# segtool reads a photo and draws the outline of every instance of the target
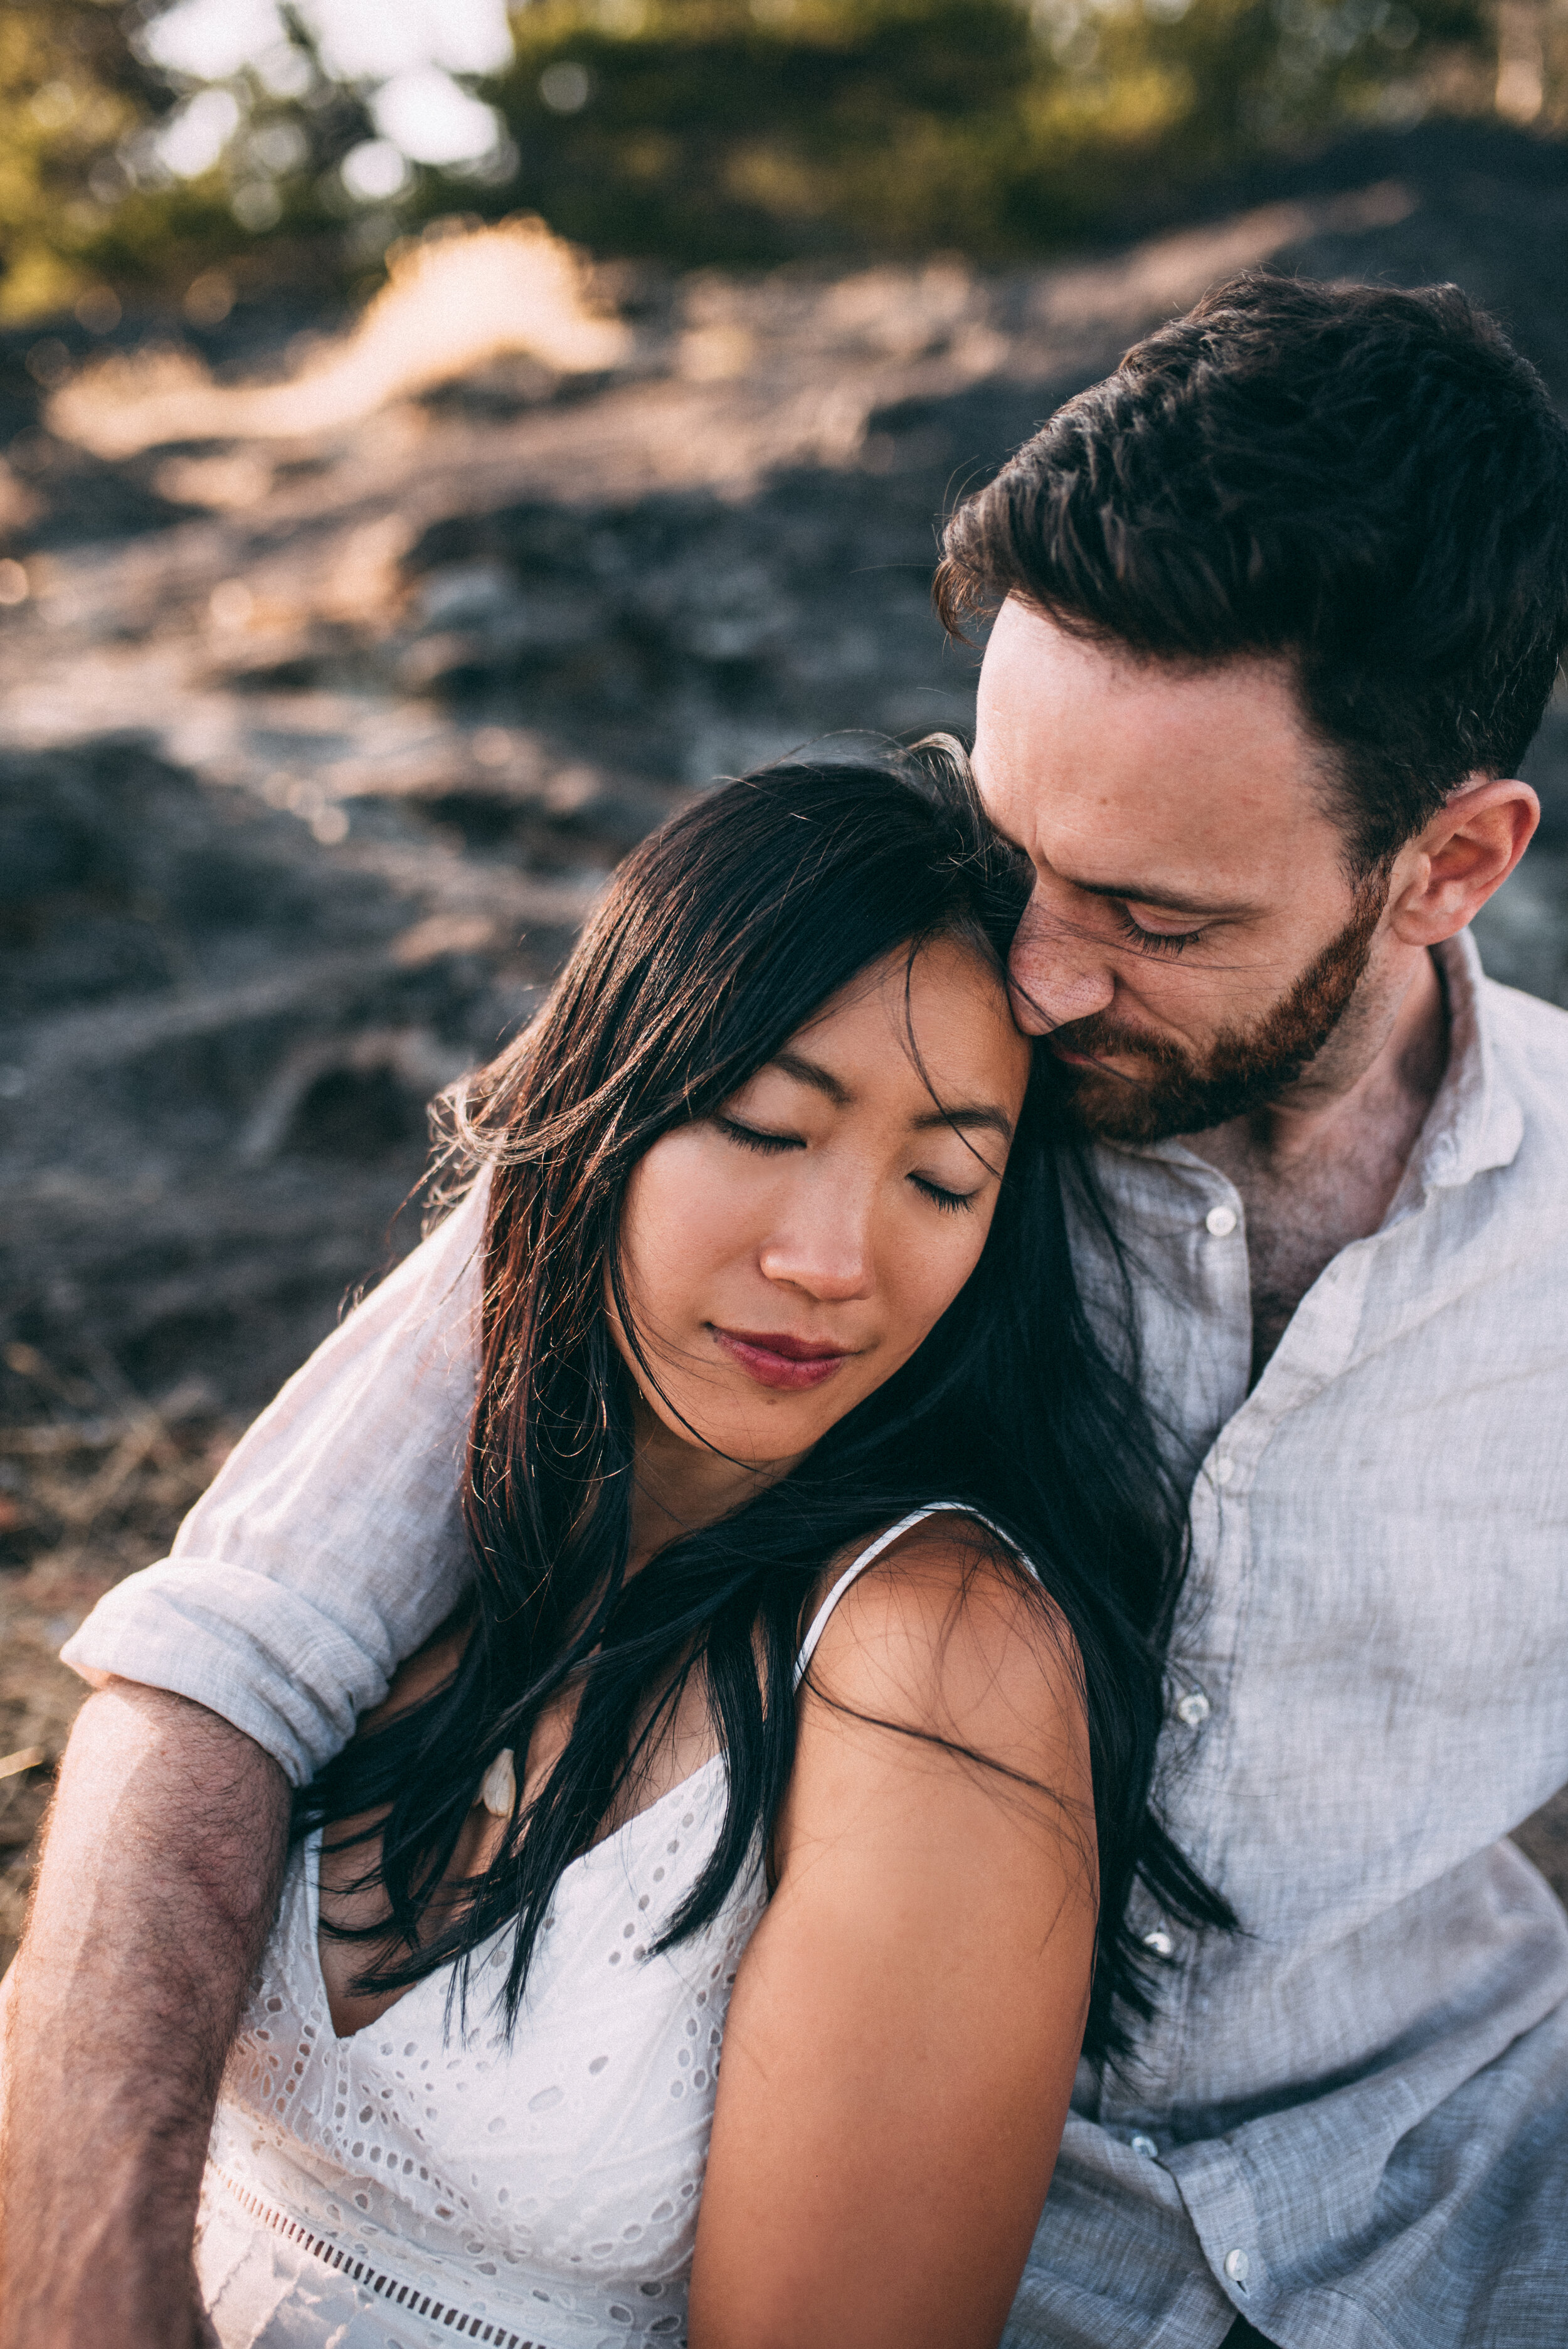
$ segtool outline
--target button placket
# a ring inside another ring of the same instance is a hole
[[[1214,1838],[1222,1815],[1235,1731],[1231,1707],[1212,1693],[1229,1692],[1246,1653],[1248,1624],[1257,1595],[1253,1576],[1251,1485],[1273,1433],[1273,1415],[1258,1412],[1253,1393],[1222,1432],[1222,1439],[1240,1439],[1219,1456],[1233,1464],[1231,1477],[1215,1479],[1213,1454],[1197,1478],[1191,1499],[1193,1553],[1187,1594],[1173,1638],[1168,1740],[1172,1832],[1199,1873],[1212,1880],[1219,1871]],[[1146,2111],[1157,2113],[1178,2095],[1189,2032],[1205,2029],[1208,1937],[1199,1934],[1181,1943],[1162,1919],[1154,1928],[1168,1937],[1176,1964],[1161,1966],[1156,2016],[1143,2044]]]
[[[1243,1603],[1248,1516],[1244,1475],[1234,1493],[1223,1492],[1211,1474],[1212,1446],[1246,1409],[1252,1350],[1252,1312],[1244,1220],[1238,1194],[1214,1169],[1187,1160],[1157,1186],[1161,1168],[1113,1164],[1110,1190],[1126,1223],[1136,1232],[1147,1219],[1151,1252],[1167,1274],[1171,1292],[1191,1300],[1187,1315],[1168,1326],[1157,1320],[1148,1335],[1169,1352],[1191,1348],[1202,1358],[1180,1413],[1187,1442],[1196,1439],[1181,1464],[1191,1479],[1190,1566],[1173,1636],[1162,1775],[1187,1832],[1177,1837],[1184,1850],[1206,1841],[1199,1823],[1212,1813],[1212,1790],[1222,1773],[1227,1743],[1212,1692],[1228,1684]],[[1203,1938],[1177,1931],[1145,1896],[1136,1901],[1130,1920],[1149,1960],[1156,2013],[1137,2033],[1136,2054],[1128,2074],[1101,2076],[1098,2116],[1102,2125],[1146,2136],[1176,2098]],[[1198,1724],[1176,1707],[1196,1693],[1214,1716]],[[1268,1437],[1261,1428],[1243,1458],[1261,1453]]]

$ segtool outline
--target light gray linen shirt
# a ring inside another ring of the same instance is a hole
[[[1120,2075],[1083,2065],[1057,2173],[1007,2334],[1007,2349],[1216,2349],[1238,2313],[1286,2349],[1555,2349],[1568,2337],[1568,1923],[1542,1879],[1502,1837],[1568,1777],[1568,1014],[1486,980],[1465,937],[1439,951],[1451,1019],[1450,1062],[1398,1194],[1378,1233],[1343,1250],[1312,1288],[1253,1392],[1245,1212],[1229,1180],[1178,1143],[1099,1153],[1118,1231],[1130,1249],[1150,1395],[1195,1471],[1192,1561],[1173,1642],[1161,1795],[1176,1840],[1240,1913],[1242,1934],[1190,1933],[1144,1904],[1138,1923],[1165,1959],[1159,2012]],[[172,1557],[112,1590],[64,1651],[69,1663],[179,1690],[248,1731],[300,1782],[331,1754],[457,1598],[467,1575],[455,1489],[474,1375],[477,1196],[332,1336],[253,1430],[181,1530]],[[1087,1287],[1103,1295],[1105,1266],[1086,1229],[1077,1242]]]

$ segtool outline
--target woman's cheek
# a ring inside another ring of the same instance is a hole
[[[628,1191],[624,1228],[630,1248],[639,1260],[645,1289],[669,1292],[672,1287],[686,1288],[722,1267],[744,1242],[754,1214],[756,1182],[747,1183],[745,1168],[734,1166],[735,1150],[699,1130],[665,1137],[639,1164]]]
[[[678,1138],[668,1136],[652,1148],[634,1171],[625,1196],[622,1223],[623,1256],[633,1295],[640,1301],[641,1309],[661,1322],[667,1320],[676,1297],[690,1283],[690,1257],[708,1224],[700,1198],[694,1199],[696,1169],[682,1166],[690,1154],[680,1147]]]
[[[943,1220],[952,1228],[952,1255],[948,1260],[945,1290],[934,1320],[952,1304],[976,1269],[988,1237],[995,1199],[976,1203],[968,1213],[947,1216]]]
[[[903,1359],[913,1353],[957,1297],[977,1265],[990,1225],[986,1215],[977,1234],[972,1226],[980,1215],[977,1208],[972,1216],[945,1216],[937,1220],[934,1231],[930,1212],[919,1219],[906,1237],[896,1274],[900,1321],[904,1325]]]

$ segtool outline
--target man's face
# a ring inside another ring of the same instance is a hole
[[[1011,956],[1016,1013],[1025,1029],[1049,1035],[1081,1124],[1107,1137],[1141,1141],[1212,1127],[1277,1098],[1316,1057],[1346,1012],[1378,946],[1382,886],[1354,887],[1344,871],[1344,833],[1327,812],[1324,755],[1307,734],[1284,664],[1242,657],[1204,672],[1143,661],[1076,639],[1013,598],[999,614],[982,667],[975,768],[984,802],[998,828],[1031,856],[1037,884]]]

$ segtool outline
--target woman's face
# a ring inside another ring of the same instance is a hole
[[[756,1467],[780,1467],[803,1453],[911,1356],[960,1290],[981,1256],[1029,1075],[1029,1046],[1015,1027],[1002,985],[972,949],[950,938],[923,948],[910,969],[904,949],[861,975],[711,1117],[668,1133],[638,1163],[628,1185],[622,1223],[623,1264],[637,1333],[667,1400],[660,1397],[615,1333],[649,1409],[673,1437],[693,1444],[683,1419],[717,1452]],[[911,1030],[924,1073],[910,1054]]]

